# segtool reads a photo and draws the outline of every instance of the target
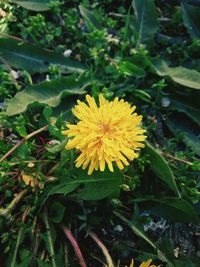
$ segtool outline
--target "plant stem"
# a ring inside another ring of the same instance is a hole
[[[49,221],[48,218],[48,212],[46,207],[45,209],[44,216],[44,220],[46,228],[48,241],[49,243],[50,251],[50,255],[52,263],[52,266],[55,267],[59,267],[56,264],[55,255],[54,251],[53,242],[51,234]]]
[[[15,267],[16,265],[16,261],[17,253],[19,248],[22,235],[23,231],[23,230],[22,226],[19,230],[17,237],[17,240],[15,248],[13,255],[12,261],[10,267]]]
[[[10,267],[15,267],[16,265],[16,261],[17,255],[19,248],[21,240],[23,233],[24,227],[22,226],[19,230],[17,237],[17,240],[13,255],[12,261]],[[22,216],[22,223],[25,223],[26,217],[27,219],[28,212],[30,209],[30,207],[27,207],[24,212]]]
[[[103,243],[101,241],[96,235],[97,234],[91,233],[88,234],[91,236],[91,237],[97,244],[101,249],[107,261],[108,267],[114,267],[114,264],[110,255],[107,249]]]
[[[23,160],[23,163],[31,163],[46,162],[57,162],[54,160],[55,161],[51,160],[47,160],[43,159],[44,160],[41,159],[39,160]],[[20,162],[9,162],[9,165],[14,166],[22,163],[22,161],[18,161]]]
[[[16,37],[15,36],[4,33],[1,32],[0,35],[5,37],[10,38],[24,42],[23,39]]]
[[[87,267],[85,261],[83,257],[80,249],[77,242],[73,236],[71,232],[67,227],[63,226],[62,228],[66,236],[69,240],[74,249],[76,255],[79,261],[79,265],[82,267]]]
[[[7,207],[8,208],[3,209],[5,208],[1,208],[0,211],[0,216],[7,217],[11,214],[12,211],[18,203],[24,196],[28,191],[29,190],[25,189],[24,190],[20,192],[20,193],[15,196],[15,197]]]
[[[178,158],[169,154],[166,154],[163,152],[160,153],[164,156],[175,160],[189,165],[192,165],[192,163],[186,160]]]
[[[46,125],[41,128],[29,134],[21,140],[12,148],[0,159],[0,163],[4,160],[10,155],[20,146],[25,142],[32,137],[45,130],[48,128],[48,125]]]

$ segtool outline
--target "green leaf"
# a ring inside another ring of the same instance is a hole
[[[23,91],[17,93],[12,100],[8,102],[7,109],[6,111],[7,115],[12,116],[23,112],[27,109],[30,104],[37,103],[44,104],[48,105],[52,107],[56,107],[60,102],[62,97],[68,95],[79,95],[85,93],[84,88],[88,86],[91,83],[83,77],[77,81],[76,76],[72,75],[67,77],[62,78],[58,78],[54,80],[50,81],[46,81],[39,83],[35,85],[31,85]]]
[[[174,249],[171,241],[168,237],[164,237],[164,239],[160,240],[159,249],[158,248],[157,252],[159,259],[163,261],[163,262],[167,262],[169,266],[170,267],[174,267]]]
[[[199,267],[199,265],[198,258],[195,263],[193,262],[192,262],[191,258],[185,258],[182,260],[177,260],[175,261],[176,263],[175,267],[187,267],[185,266],[190,267]]]
[[[32,256],[31,252],[25,249],[20,248],[22,249],[19,250],[20,258],[20,264],[15,264],[15,267],[26,267],[30,266],[31,260],[32,260],[31,256]]]
[[[20,136],[24,137],[28,134],[27,133],[25,126],[18,126],[17,125],[16,130],[20,135]]]
[[[138,47],[140,43],[150,43],[158,30],[160,25],[157,19],[157,13],[155,4],[154,0],[133,0],[132,3],[134,9],[135,15],[135,24],[138,34],[138,38],[137,45]]]
[[[181,1],[181,5],[183,21],[188,31],[192,38],[199,39],[200,39],[200,22],[199,17],[200,11],[200,7],[194,6],[189,4],[184,0]]]
[[[15,3],[25,8],[26,9],[34,11],[45,11],[49,9],[49,3],[52,1],[50,0],[11,0],[11,2]]]
[[[46,151],[49,151],[51,153],[57,153],[64,149],[64,148],[67,143],[68,139],[64,139],[63,141],[58,144],[53,145],[44,147],[48,150]]]
[[[39,258],[36,259],[38,266],[39,267],[49,267],[50,263],[48,262],[44,262],[44,260],[42,260]]]
[[[152,66],[158,75],[163,76],[168,76],[174,81],[177,83],[190,88],[196,89],[200,89],[200,73],[197,71],[192,69],[188,69],[181,66],[179,67],[169,67],[165,61],[163,60],[155,60]]]
[[[101,26],[99,21],[95,15],[94,12],[90,11],[81,5],[80,4],[79,9],[81,14],[83,18],[85,23],[87,26],[88,30],[93,31],[93,30],[97,30],[101,29]]]
[[[28,43],[11,38],[0,38],[0,56],[10,65],[17,68],[21,68],[26,70],[31,73],[42,72],[47,72],[50,65],[56,65],[66,72],[76,72],[80,73],[84,71],[85,67],[80,63],[72,60],[54,52],[50,52],[46,50],[44,50],[37,46],[32,45]]]
[[[151,209],[151,213],[155,214],[162,217],[169,219],[176,222],[188,222],[199,223],[199,220],[197,214],[195,210],[191,204],[185,200],[181,198],[167,197],[165,198],[160,198],[154,199],[154,201],[159,203],[159,205]]]
[[[113,173],[107,170],[103,171],[105,172],[95,171],[90,177],[89,175],[90,180],[86,183],[84,182],[85,185],[82,190],[78,195],[78,198],[80,198],[84,200],[97,200],[102,199],[114,193],[119,190],[119,186],[123,183],[123,177],[121,173],[117,170],[116,169]],[[80,177],[84,177],[84,175],[87,180],[88,176],[84,171],[80,171]]]
[[[191,95],[191,97],[188,96],[184,98],[178,97],[174,95],[169,97],[171,102],[169,108],[177,111],[182,112],[192,119],[196,124],[200,126],[200,114],[198,106],[198,98],[199,100],[200,95]],[[197,103],[195,103],[196,101]]]
[[[196,135],[195,133],[191,128],[191,126],[189,122],[186,117],[176,116],[178,117],[172,116],[174,117],[169,117],[167,121],[166,122],[170,130],[176,137],[179,136],[185,144],[193,150],[196,154],[200,155],[200,140],[198,137],[198,132]]]
[[[123,60],[118,63],[118,71],[119,73],[127,76],[144,77],[145,73],[144,69],[141,68],[127,60]]]
[[[168,164],[165,160],[156,149],[151,146],[148,142],[145,142],[145,150],[146,152],[149,156],[150,163],[150,167],[155,174],[173,191],[176,195],[180,197],[180,193],[178,189],[177,185],[175,181],[173,173]]]
[[[114,214],[128,225],[131,229],[137,236],[141,238],[145,241],[155,249],[156,249],[156,245],[152,242],[144,232],[142,228],[140,228],[142,227],[136,224],[134,224],[134,222],[128,220],[123,216],[119,213],[115,211],[114,210]]]
[[[74,191],[76,188],[80,186],[82,182],[81,181],[77,179],[73,179],[64,177],[63,179],[63,177],[58,179],[60,180],[55,184],[54,183],[46,186],[45,188],[44,195],[45,196],[44,199],[47,199],[48,197],[48,196],[56,194],[63,194],[65,196],[70,193]]]
[[[65,210],[65,208],[60,202],[54,201],[52,205],[50,206],[49,211],[49,216],[50,220],[54,222],[55,223],[60,223],[62,220],[64,216]]]
[[[93,173],[90,177],[86,172],[78,168],[75,172],[76,178],[70,178],[64,177],[59,179],[56,184],[47,186],[45,188],[45,195],[44,199],[47,199],[49,195],[60,194],[67,195],[73,191],[82,184],[82,190],[77,195],[78,198],[86,200],[98,200],[107,197],[115,192],[119,189],[119,185],[123,184],[123,176],[118,170],[113,173],[109,172],[108,170],[103,172],[97,171]]]
[[[46,106],[43,111],[42,114],[43,112],[44,117],[48,123],[49,125],[51,122],[51,118],[50,117],[52,114],[52,108],[48,106]]]

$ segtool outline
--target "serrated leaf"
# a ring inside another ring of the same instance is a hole
[[[163,76],[168,76],[175,82],[184,86],[195,89],[200,89],[200,74],[198,71],[191,69],[186,68],[181,66],[177,67],[169,67],[165,61],[163,60],[157,60],[155,61],[154,61],[152,66],[158,75]]]
[[[180,197],[180,194],[171,169],[168,164],[165,160],[156,149],[151,146],[148,142],[145,142],[145,150],[146,152],[149,156],[150,163],[150,167],[155,174],[173,191],[176,195]]]
[[[59,54],[45,50],[37,46],[32,45],[28,43],[11,38],[0,38],[0,55],[9,65],[17,68],[21,68],[26,70],[30,73],[43,72],[47,72],[50,65],[55,65],[62,69],[63,71],[68,72],[83,72],[86,68],[80,63],[65,57]]]
[[[89,176],[88,176],[87,172],[80,169],[76,169],[75,172],[76,178],[70,178],[64,177],[59,179],[54,185],[52,184],[45,187],[44,201],[51,195],[57,194],[61,194],[66,195],[72,192],[81,185],[83,187],[77,195],[78,199],[91,200],[98,200],[107,197],[115,192],[119,189],[119,185],[123,183],[123,177],[121,173],[117,171],[113,173],[109,172],[108,170],[103,172],[98,171]]]
[[[192,38],[199,39],[200,39],[200,22],[199,17],[200,11],[200,7],[191,5],[189,4],[184,0],[181,1],[181,5],[183,21],[188,31]]]
[[[52,0],[11,0],[11,2],[15,3],[29,10],[36,11],[44,11],[49,10],[49,5],[51,1]]]
[[[12,116],[23,112],[27,109],[30,104],[37,103],[48,105],[52,107],[56,107],[60,102],[62,97],[68,95],[79,95],[85,93],[84,88],[90,84],[90,81],[84,79],[84,78],[77,80],[75,76],[74,75],[63,78],[58,78],[54,80],[50,81],[46,81],[33,85],[28,86],[26,89],[16,94],[13,99],[8,102],[7,108],[6,112],[8,116]]]
[[[141,43],[150,43],[158,30],[160,25],[157,19],[157,14],[155,2],[154,0],[133,0],[132,3],[134,9],[135,15],[135,24],[138,34],[138,39],[137,46]]]

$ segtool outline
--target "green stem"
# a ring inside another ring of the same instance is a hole
[[[50,226],[48,218],[48,213],[47,208],[45,208],[44,217],[45,227],[46,225],[47,236],[49,244],[50,250],[50,255],[52,263],[52,266],[55,267],[59,267],[56,264],[55,255],[54,251],[53,242],[50,230]]]
[[[125,31],[123,36],[123,40],[122,43],[125,43],[127,37],[129,25],[130,23],[130,14],[132,6],[130,6],[128,10],[128,13],[125,20]],[[123,55],[124,47],[122,45],[121,52],[121,58]]]
[[[25,189],[24,190],[20,192],[20,193],[15,196],[15,197],[7,207],[8,208],[0,208],[0,218],[1,216],[3,217],[7,217],[8,219],[8,217],[11,213],[12,211],[23,197],[25,196],[28,191],[29,190]]]
[[[4,160],[10,155],[20,146],[25,142],[32,137],[45,130],[48,128],[48,125],[46,125],[41,128],[29,134],[21,140],[12,148],[0,159],[0,163]]]
[[[23,231],[23,228],[21,227],[18,233],[17,240],[13,256],[12,261],[10,267],[15,267],[16,265],[16,259],[18,251],[20,244]]]

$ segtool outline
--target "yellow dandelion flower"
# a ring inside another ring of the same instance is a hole
[[[160,264],[159,266],[153,265],[151,265],[152,260],[150,259],[145,262],[142,262],[139,267],[160,267]],[[129,267],[134,267],[134,261],[133,258]],[[126,265],[125,267],[127,267]]]
[[[85,170],[89,164],[88,174],[90,175],[94,170],[104,171],[106,165],[108,165],[109,170],[113,173],[113,162],[117,165],[120,170],[130,164],[128,160],[132,160],[138,157],[138,150],[145,146],[141,142],[145,140],[146,136],[144,134],[145,130],[141,129],[140,125],[142,120],[142,116],[138,116],[135,112],[136,106],[131,107],[129,103],[117,97],[112,101],[107,101],[101,93],[99,96],[99,105],[98,107],[93,97],[86,95],[87,104],[78,100],[76,105],[72,110],[73,113],[79,120],[77,124],[67,124],[68,130],[61,132],[71,138],[65,148],[70,149],[74,148],[81,152],[76,161],[76,168],[81,166]]]
[[[160,267],[160,264],[159,266],[153,265],[151,265],[152,260],[150,258],[148,261],[141,263],[139,267]]]

